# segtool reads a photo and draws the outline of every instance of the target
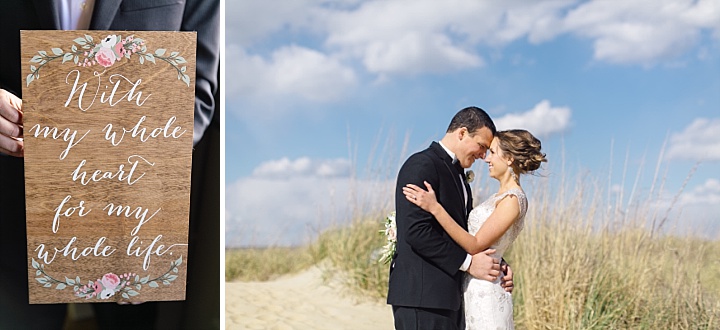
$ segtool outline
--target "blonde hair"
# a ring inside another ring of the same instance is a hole
[[[541,142],[528,131],[520,129],[497,131],[498,144],[500,148],[508,157],[512,157],[513,161],[511,166],[518,175],[532,172],[538,169],[543,161],[547,163],[546,154],[541,152]]]

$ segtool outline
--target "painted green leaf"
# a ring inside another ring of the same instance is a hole
[[[184,59],[185,58],[181,56],[177,56],[175,59],[175,61],[179,64],[183,64],[188,62]]]
[[[138,292],[133,290],[130,290],[126,293],[129,294],[131,296],[136,296],[140,294]]]
[[[68,279],[70,278],[65,277],[65,283],[67,283],[69,285],[74,285],[75,283],[76,282],[72,279]]]
[[[148,60],[149,61],[155,64],[156,63],[155,61],[155,57],[151,54],[146,54],[145,56]]]
[[[169,277],[168,275],[168,279],[169,281],[173,281],[179,276],[175,275],[170,275]]]
[[[129,297],[127,293],[122,293],[122,297],[126,299],[129,299]]]
[[[35,72],[37,69],[34,65],[30,65],[31,72]]]
[[[190,79],[188,75],[183,75],[182,79],[186,84],[189,88],[190,83]]]
[[[82,45],[86,44],[86,42],[84,38],[79,38],[81,37],[74,39],[74,43],[75,42],[79,44]]]
[[[79,276],[77,276],[75,280],[76,280],[75,284],[76,283],[79,285],[82,283]]]
[[[172,283],[168,282],[170,281],[164,280],[161,282],[165,285],[169,285]]]
[[[142,278],[142,280],[141,278],[139,282],[142,284],[146,284],[149,279],[150,276],[149,275],[145,277]]]
[[[64,283],[58,283],[56,287],[57,290],[62,290],[66,288],[66,284]]]
[[[142,285],[140,284],[138,284],[134,287],[138,290],[141,290]]]
[[[148,285],[153,288],[156,288],[160,286],[154,281],[150,281]]]
[[[80,58],[76,55],[75,57],[74,55],[74,63],[77,64],[79,59]]]
[[[43,277],[39,277],[41,278],[36,278],[36,282],[37,281],[42,284],[47,283],[47,279]]]
[[[62,49],[58,48],[52,48],[51,51],[52,51],[54,55],[60,55],[64,53]]]
[[[175,51],[177,52],[172,52],[170,55],[170,57],[175,57],[180,54],[178,53],[180,52]]]
[[[47,52],[45,51],[38,51],[39,54],[45,57],[47,56]]]
[[[76,45],[72,45],[71,47],[71,51],[73,52],[77,52],[77,47]]]
[[[161,56],[165,54],[166,50],[161,48],[155,51],[155,55],[157,56]]]
[[[38,55],[36,55],[31,58],[30,62],[35,63],[39,63],[42,59],[42,57]]]
[[[39,263],[32,258],[32,261],[31,261],[33,268],[37,269],[38,267],[39,269]]]
[[[93,40],[92,36],[86,34],[85,37],[85,39],[89,42],[93,42]]]
[[[143,56],[139,56],[139,60],[140,64],[144,64],[145,57]]]
[[[42,286],[45,287],[47,288],[52,286],[52,283],[46,283]]]
[[[71,53],[67,53],[63,55],[63,58],[62,63],[66,63],[65,62],[70,60],[75,56]]]

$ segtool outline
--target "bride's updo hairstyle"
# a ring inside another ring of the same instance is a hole
[[[538,169],[542,162],[547,162],[546,155],[541,152],[541,142],[528,131],[520,129],[497,131],[498,143],[502,151],[514,159],[511,166],[518,175],[532,172]]]

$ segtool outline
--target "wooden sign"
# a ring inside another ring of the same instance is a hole
[[[26,204],[29,299],[31,304],[44,303],[119,302],[177,300],[185,299],[186,266],[193,128],[196,35],[192,32],[102,31],[21,31]]]

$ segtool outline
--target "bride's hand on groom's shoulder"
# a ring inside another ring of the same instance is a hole
[[[472,260],[470,266],[467,271],[469,274],[476,278],[489,281],[495,281],[500,275],[500,260],[491,256],[495,251],[495,249],[488,249],[472,256]]]
[[[501,281],[501,285],[505,290],[507,292],[511,294],[514,288],[513,277],[513,273],[511,267],[503,260],[500,266],[502,273]]]
[[[431,184],[424,180],[424,184],[427,190],[425,190],[418,186],[413,184],[408,184],[402,188],[407,200],[428,212],[435,215],[442,209],[441,205],[437,202],[437,198]]]

